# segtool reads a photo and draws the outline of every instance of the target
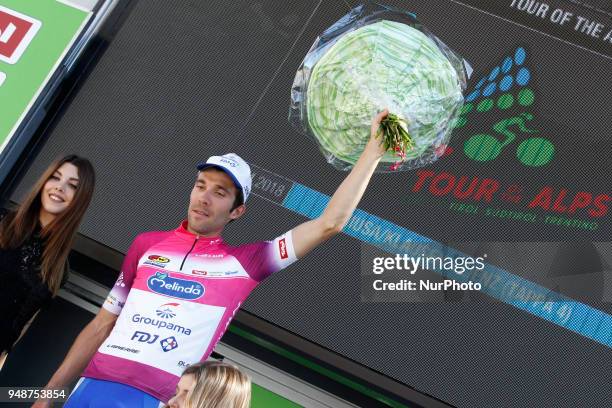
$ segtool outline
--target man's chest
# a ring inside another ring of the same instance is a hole
[[[255,287],[256,283],[249,275],[238,259],[222,248],[213,248],[205,251],[197,250],[169,248],[160,245],[149,248],[139,259],[136,276],[132,287],[166,297],[222,306],[228,306],[237,299],[242,299]]]

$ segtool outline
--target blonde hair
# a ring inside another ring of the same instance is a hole
[[[251,382],[250,378],[236,367],[225,362],[213,361],[208,361],[191,365],[184,370],[183,375],[189,374],[194,375],[196,384],[194,388],[186,395],[185,408],[249,408],[251,397]]]

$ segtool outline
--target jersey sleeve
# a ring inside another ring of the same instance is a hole
[[[247,271],[252,278],[258,281],[262,281],[269,276],[289,266],[297,260],[292,238],[292,230],[281,235],[270,241],[262,241],[246,245],[240,249],[243,249],[238,257],[245,261]]]
[[[119,276],[107,297],[103,305],[105,309],[114,314],[119,315],[124,305],[136,275],[139,260],[146,249],[144,245],[143,234],[139,234],[132,243],[124,259]]]

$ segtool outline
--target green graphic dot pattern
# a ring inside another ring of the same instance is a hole
[[[509,108],[513,105],[514,101],[514,97],[510,94],[503,94],[497,101],[497,107],[504,110]]]
[[[490,110],[494,105],[494,103],[492,99],[485,99],[479,103],[477,107],[477,111],[480,112],[486,112]]]
[[[528,88],[524,88],[519,92],[518,97],[518,101],[520,105],[524,106],[528,106],[532,105],[535,99],[535,96],[532,90]]]
[[[467,123],[467,118],[462,116],[458,118],[456,123],[455,124],[454,128],[460,128],[466,125]]]
[[[473,110],[473,104],[469,103],[467,104],[465,104],[462,109],[460,114],[462,115],[466,115],[467,114]]]

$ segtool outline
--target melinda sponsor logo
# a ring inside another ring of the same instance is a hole
[[[176,278],[169,277],[167,273],[158,272],[147,280],[147,285],[149,289],[157,293],[177,298],[192,300],[198,299],[204,295],[205,289],[199,282]]]
[[[160,329],[167,329],[179,333],[187,335],[191,335],[191,329],[175,324],[163,320],[159,320],[143,316],[139,314],[136,314],[131,317],[133,322],[156,327]]]

